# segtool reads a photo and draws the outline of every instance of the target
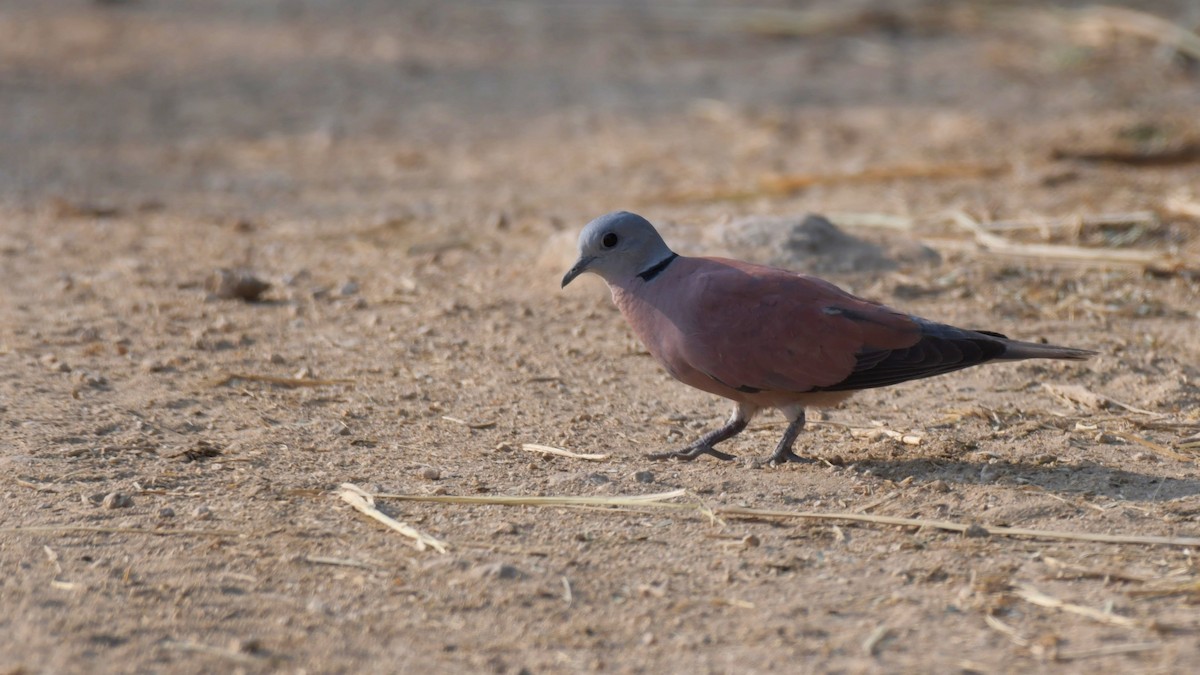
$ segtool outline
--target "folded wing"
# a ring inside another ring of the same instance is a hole
[[[691,366],[727,386],[744,391],[844,391],[885,386],[949,372],[1003,357],[1007,341],[1000,335],[963,330],[919,319],[852,295],[821,279],[730,260],[708,259],[704,271],[694,276],[689,293],[685,325],[680,326],[685,338],[680,352]]]

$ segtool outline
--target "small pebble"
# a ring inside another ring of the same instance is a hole
[[[513,535],[518,533],[518,528],[514,523],[508,522],[503,522],[498,525],[494,531],[494,534],[501,535]]]
[[[212,518],[213,514],[210,508],[206,505],[198,505],[192,511],[192,516],[197,519],[202,520],[207,520]]]
[[[81,371],[77,374],[76,379],[80,384],[93,388],[102,388],[108,385],[108,380],[103,376]]]
[[[271,364],[280,365],[286,364],[286,359],[281,354],[275,353],[271,353],[268,358],[268,359]]]
[[[510,222],[507,212],[501,211],[494,211],[487,217],[486,226],[488,229],[499,230],[505,230],[509,228]]]
[[[949,486],[945,481],[938,479],[929,483],[928,486],[929,490],[936,493],[947,493],[951,490]]]
[[[440,480],[441,476],[440,470],[435,467],[427,466],[420,469],[420,476],[424,479],[432,481]]]
[[[635,472],[634,477],[637,482],[647,484],[655,483],[655,476],[652,471],[644,470],[642,471]]]
[[[58,360],[57,356],[53,354],[45,354],[39,359],[43,366],[54,372],[71,372],[71,367],[66,363]]]
[[[133,498],[120,492],[113,492],[106,495],[101,502],[102,506],[107,509],[114,509],[131,507],[133,504]]]
[[[174,510],[170,507],[161,507],[158,512],[158,516],[161,518],[173,518],[176,514]]]
[[[343,296],[349,296],[357,294],[360,289],[360,285],[354,281],[348,281],[341,286],[339,293]]]
[[[230,650],[237,653],[248,654],[255,654],[262,651],[262,645],[260,640],[255,637],[232,638],[229,644]]]
[[[260,280],[250,272],[239,270],[231,270],[223,268],[215,271],[206,281],[206,289],[214,296],[221,299],[238,299],[248,302],[258,301],[266,290],[270,288],[270,283]]]
[[[167,370],[169,366],[161,360],[153,359],[146,359],[139,364],[142,371],[150,373],[155,373]]]
[[[977,523],[973,523],[962,533],[967,537],[986,537],[990,536],[990,532],[985,528]]]
[[[594,485],[603,485],[611,482],[611,480],[608,476],[601,473],[591,473],[586,476],[586,481]]]

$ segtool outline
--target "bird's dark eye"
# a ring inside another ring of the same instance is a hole
[[[609,232],[604,235],[602,239],[602,245],[606,248],[613,248],[618,242],[618,237],[615,233]]]

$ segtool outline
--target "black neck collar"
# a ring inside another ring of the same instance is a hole
[[[671,262],[678,258],[678,254],[672,252],[670,255],[654,265],[639,273],[637,276],[646,282],[650,281],[658,275],[669,266]]]

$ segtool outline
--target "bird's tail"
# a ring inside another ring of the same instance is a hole
[[[1047,359],[1072,360],[1086,360],[1097,354],[1097,351],[1066,347],[1048,344],[1042,344],[1006,339],[1004,352],[996,358],[1002,360]]]

